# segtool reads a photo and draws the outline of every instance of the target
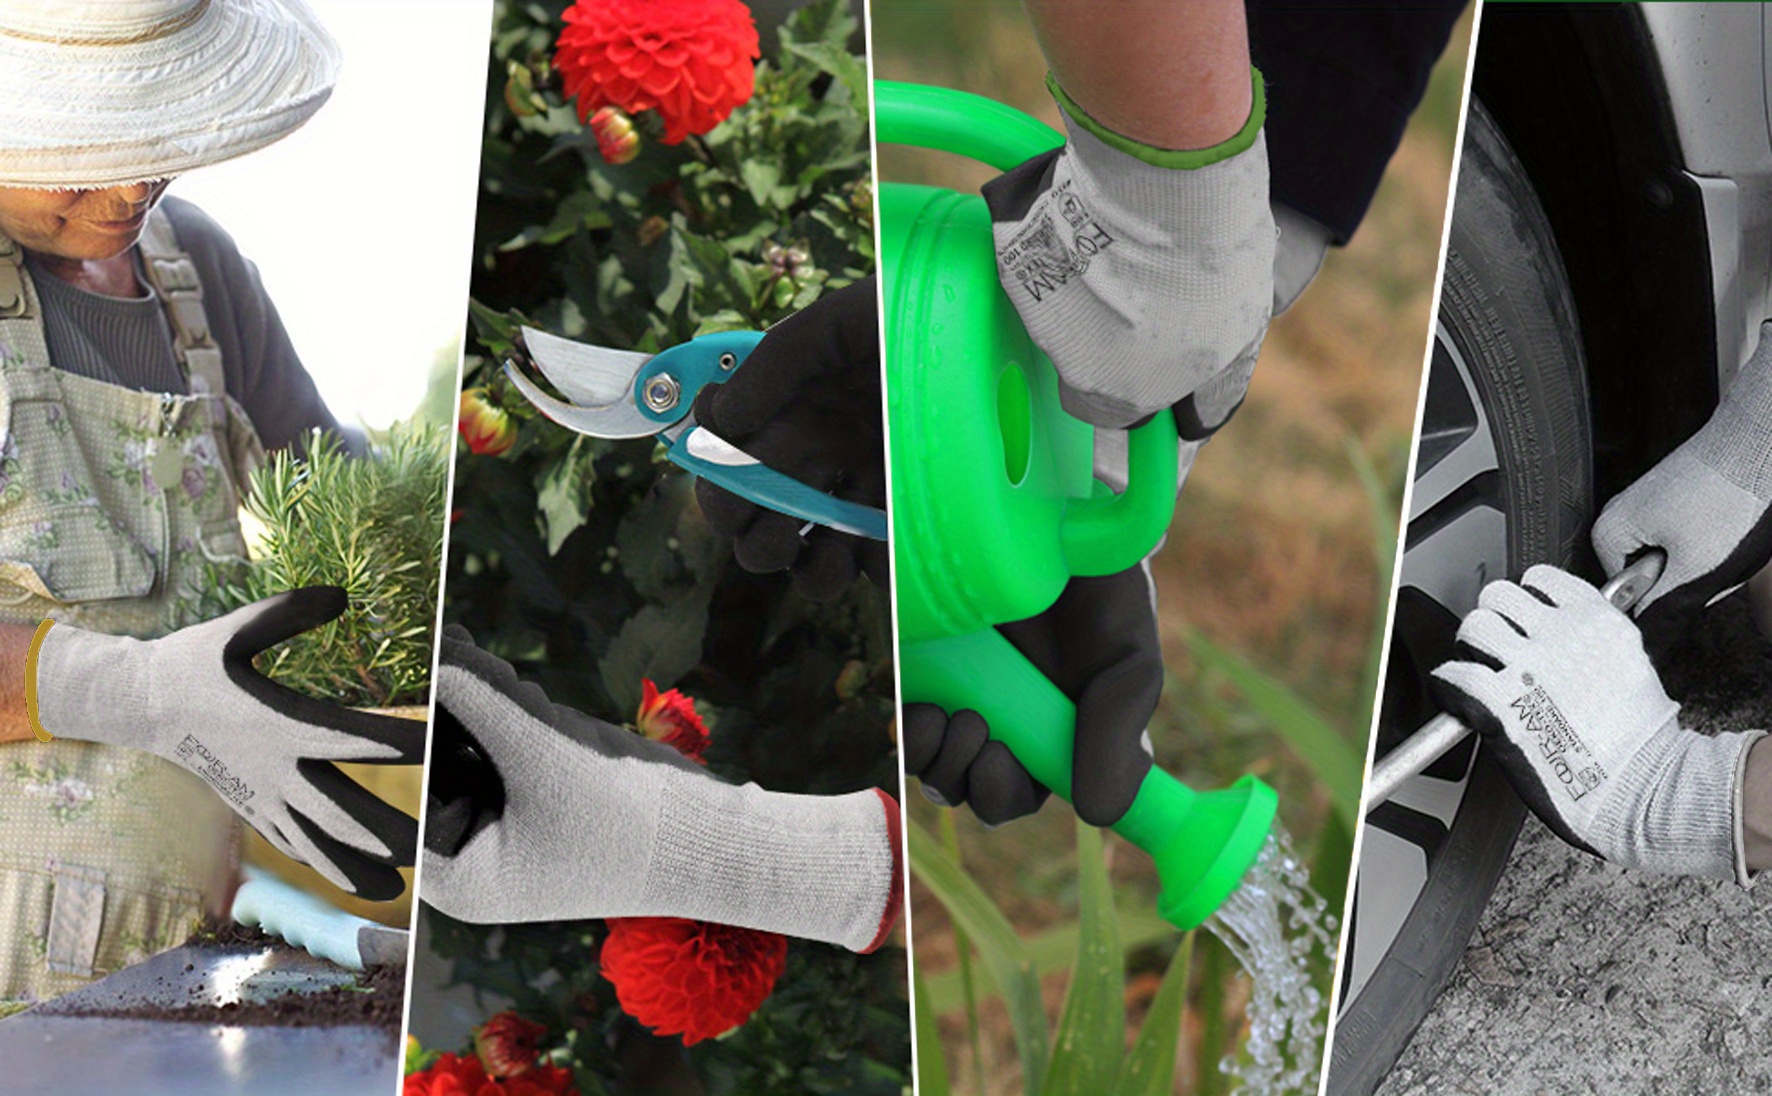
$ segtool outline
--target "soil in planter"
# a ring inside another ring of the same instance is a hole
[[[405,987],[405,968],[381,964],[359,973],[354,982],[308,992],[291,992],[269,1000],[237,1002],[219,1005],[207,1000],[209,986],[200,982],[186,990],[195,1000],[185,1004],[144,1004],[110,1008],[81,1008],[79,1015],[89,1017],[131,1019],[227,1026],[269,1026],[291,1028],[364,1026],[382,1029],[397,1037],[400,1031]],[[260,930],[230,922],[222,925],[205,923],[186,941],[186,945],[261,948],[294,950],[280,938]]]

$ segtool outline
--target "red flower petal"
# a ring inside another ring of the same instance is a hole
[[[769,995],[786,962],[787,940],[778,934],[679,918],[609,918],[609,936],[601,950],[602,973],[613,985],[623,1010],[660,1035],[681,1035],[686,1046],[722,1034],[743,1023]]]
[[[690,133],[707,133],[753,94],[759,39],[752,14],[741,0],[580,0],[565,11],[554,60],[569,98],[578,99],[581,120],[602,106],[613,105],[629,113],[657,108],[665,123],[664,143],[678,143]],[[689,94],[674,94],[685,87]]]

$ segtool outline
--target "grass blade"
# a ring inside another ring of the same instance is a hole
[[[1196,662],[1221,672],[1291,750],[1313,770],[1327,789],[1336,812],[1351,830],[1357,818],[1365,750],[1356,752],[1336,729],[1295,693],[1239,656],[1219,646],[1195,630],[1188,637]]]
[[[1079,927],[1074,919],[1053,926],[1035,936],[1023,937],[1023,943],[1039,977],[1070,969],[1078,949]],[[1154,908],[1117,907],[1116,917],[1123,955],[1172,939],[1176,932],[1175,927],[1157,915]],[[945,1015],[968,1006],[959,970],[951,970],[928,976],[927,987],[938,1014]],[[996,996],[994,987],[986,984],[977,987],[976,1002],[990,1001]]]
[[[1037,1096],[1050,1052],[1045,1016],[1038,982],[1030,956],[1012,927],[996,905],[922,827],[915,825],[906,827],[912,872],[947,910],[954,922],[964,931],[1005,999],[1016,1042],[1027,1096]]]
[[[968,1037],[971,1047],[976,1089],[981,1094],[986,1091],[985,1065],[978,1008],[978,995],[972,968],[971,947],[963,929],[956,924],[952,929],[967,1022]],[[942,844],[957,865],[964,866],[953,810],[939,811],[939,825]]]
[[[1174,1091],[1177,1056],[1186,1001],[1194,934],[1185,935],[1154,997],[1131,1053],[1127,1058],[1113,1090],[1114,1096],[1166,1096]]]
[[[913,971],[912,980],[916,1014],[916,1092],[923,1096],[948,1096],[950,1088],[939,1028],[939,1019],[929,1000],[926,986],[920,972]]]
[[[1112,1084],[1124,1054],[1124,965],[1114,915],[1114,903],[1103,852],[1101,831],[1080,821],[1076,825],[1079,898],[1079,946],[1043,1088],[1047,1096],[1093,1096],[1106,1092]]]

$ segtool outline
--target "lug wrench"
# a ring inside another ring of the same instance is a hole
[[[1373,766],[1367,785],[1364,811],[1368,813],[1391,798],[1405,781],[1420,774],[1472,731],[1451,714],[1441,713],[1404,740]],[[1648,552],[1624,568],[1600,589],[1602,594],[1615,608],[1628,612],[1658,580],[1665,565],[1665,553],[1657,550]]]

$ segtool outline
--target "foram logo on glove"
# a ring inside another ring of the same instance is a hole
[[[226,765],[192,735],[187,734],[176,749],[177,758],[210,784],[220,794],[242,812],[249,815],[255,813],[248,805],[255,793],[244,781],[230,773]]]
[[[1510,706],[1517,711],[1525,729],[1535,737],[1542,755],[1557,779],[1568,792],[1572,800],[1578,800],[1605,781],[1606,773],[1559,710],[1541,685],[1534,685],[1529,691],[1513,701]],[[1533,684],[1528,674],[1524,681]],[[1585,766],[1577,768],[1585,760]]]

